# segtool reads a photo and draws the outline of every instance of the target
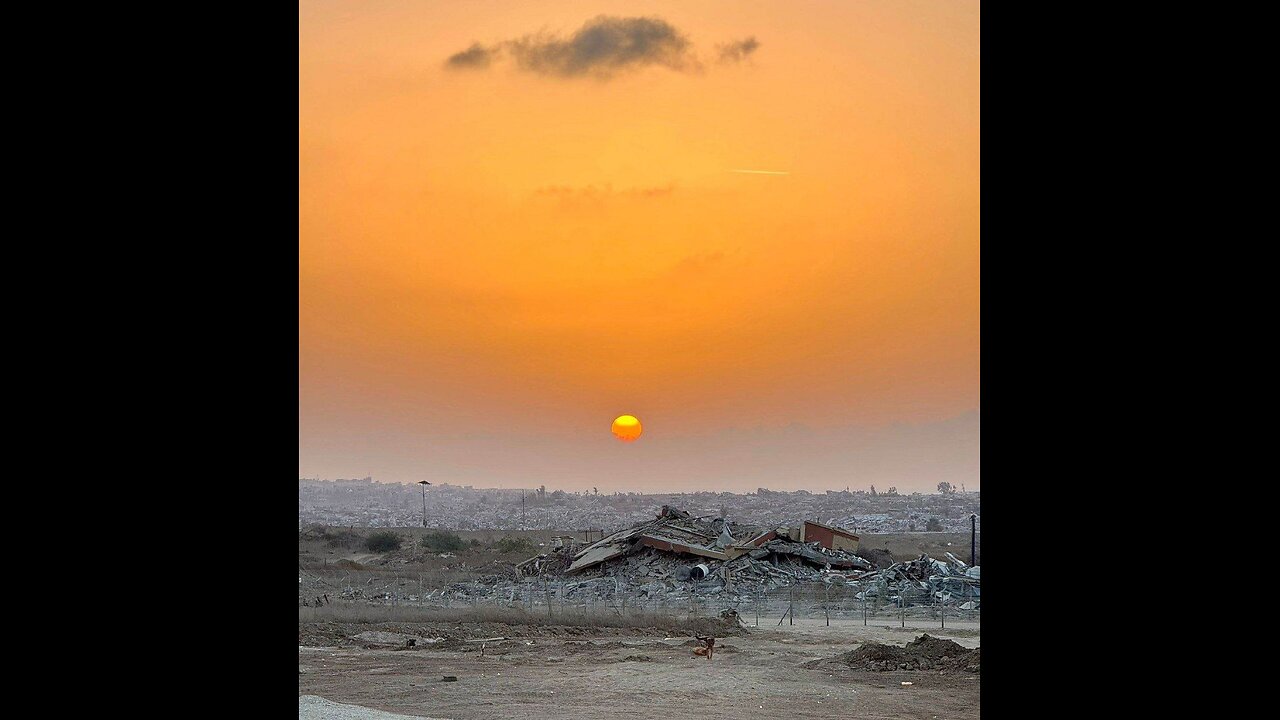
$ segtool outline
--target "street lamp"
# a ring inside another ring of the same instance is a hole
[[[419,481],[418,484],[422,485],[423,513],[422,525],[424,528],[427,527],[426,516],[425,487],[431,484],[427,481]]]
[[[977,514],[971,514],[971,548],[970,565],[976,565],[976,522]]]

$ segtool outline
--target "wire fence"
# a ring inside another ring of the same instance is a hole
[[[508,608],[555,617],[567,613],[613,613],[623,616],[647,614],[694,618],[736,614],[745,625],[758,627],[806,625],[895,624],[906,627],[980,624],[981,611],[980,590],[975,584],[954,579],[937,583],[817,582],[770,588],[716,584],[712,582],[650,582],[642,586],[628,585],[622,578],[608,577],[579,580],[543,577],[491,584],[478,581],[453,583],[434,588],[421,573],[353,572],[327,578],[300,570],[299,605],[304,606],[339,604],[416,608]]]

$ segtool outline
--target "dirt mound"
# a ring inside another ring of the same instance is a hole
[[[565,651],[569,653],[594,652],[627,648],[631,647],[619,641],[607,642],[588,642],[568,641],[561,644]]]
[[[880,672],[902,670],[913,670],[980,673],[980,648],[970,650],[953,641],[934,637],[925,634],[902,647],[881,644],[877,642],[868,642],[854,650],[835,657],[802,663],[805,668],[818,668],[845,667],[849,669]]]
[[[883,548],[862,546],[855,554],[860,557],[870,562],[877,568],[887,568],[894,564],[895,560],[889,550]]]
[[[365,631],[351,637],[351,641],[366,648],[383,647],[402,647],[407,646],[407,642],[411,639],[417,641],[417,636],[408,634],[377,631]]]

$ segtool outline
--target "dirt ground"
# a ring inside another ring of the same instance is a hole
[[[394,628],[300,623],[299,694],[398,714],[458,720],[501,717],[531,718],[716,717],[734,710],[766,711],[797,719],[830,717],[950,719],[979,717],[980,674],[910,671],[880,672],[801,668],[801,663],[850,651],[869,639],[903,646],[925,630],[895,627],[813,621],[780,628],[754,629],[718,640],[714,660],[693,656],[689,637],[674,637],[634,628],[591,630],[487,625],[480,629],[509,639],[480,644],[452,638],[430,644],[438,628],[397,624]],[[980,627],[960,623],[945,630],[928,628],[929,635],[949,638],[968,648],[980,647]],[[420,637],[417,649],[396,649],[397,637],[380,633],[386,629]],[[373,645],[384,641],[386,647],[363,647],[349,639],[361,629]],[[441,681],[444,675],[457,676],[456,682]]]

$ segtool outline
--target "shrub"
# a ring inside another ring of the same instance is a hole
[[[942,525],[938,518],[934,517],[929,519],[927,523],[926,530],[931,531],[938,532],[944,530]]]
[[[356,545],[360,539],[358,534],[353,531],[345,529],[326,533],[326,542],[331,547],[337,547],[350,548]]]
[[[401,537],[394,532],[386,531],[380,531],[370,534],[365,542],[366,548],[372,552],[382,553],[389,552],[400,549],[403,541]]]
[[[494,548],[501,553],[521,553],[528,554],[534,551],[535,546],[531,539],[525,537],[511,536],[507,536],[500,539],[494,543]]]
[[[458,551],[464,548],[464,542],[458,535],[443,531],[433,531],[425,535],[421,541],[421,546],[427,549],[439,552]]]

